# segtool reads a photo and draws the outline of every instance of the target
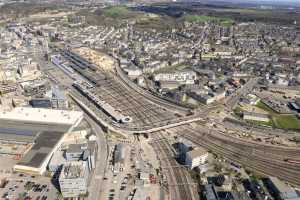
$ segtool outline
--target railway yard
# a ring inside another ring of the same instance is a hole
[[[212,153],[232,162],[236,163],[240,166],[265,176],[277,174],[277,177],[294,185],[300,185],[300,168],[299,164],[289,161],[294,161],[298,159],[300,155],[300,149],[266,144],[239,138],[220,131],[210,126],[205,125],[205,119],[209,118],[209,113],[219,113],[219,111],[228,108],[228,106],[232,109],[243,95],[250,92],[257,83],[257,79],[251,79],[246,87],[240,90],[239,89],[235,95],[229,96],[224,108],[223,105],[204,106],[194,110],[195,113],[190,115],[188,109],[173,104],[142,90],[130,81],[122,71],[117,66],[114,71],[112,68],[106,69],[96,66],[88,60],[72,52],[62,53],[71,63],[70,67],[82,77],[82,82],[86,85],[84,89],[88,91],[87,93],[77,89],[72,91],[76,96],[103,119],[109,123],[109,126],[116,127],[121,131],[126,129],[140,131],[155,127],[161,127],[167,124],[184,121],[188,119],[199,118],[197,123],[192,123],[179,124],[172,127],[161,128],[159,131],[150,131],[151,144],[160,162],[160,168],[162,175],[161,186],[166,193],[169,199],[188,199],[193,200],[199,198],[198,188],[198,184],[196,180],[192,178],[187,168],[176,161],[176,152],[168,140],[168,133],[190,141],[197,146],[203,147]],[[131,120],[124,123],[119,123],[124,116]],[[98,105],[102,102],[109,105],[107,110],[104,106]]]
[[[108,104],[118,112],[125,116],[132,118],[132,123],[129,124],[130,128],[141,127],[152,127],[159,126],[163,123],[175,119],[176,115],[162,107],[157,105],[146,99],[141,95],[134,90],[130,90],[108,71],[94,66],[88,61],[82,58],[74,53],[69,52],[65,52],[63,55],[71,62],[70,66],[76,71],[78,72],[94,86],[88,89],[95,96]]]
[[[88,0],[62,3],[60,8],[56,2],[50,3],[36,15],[28,14],[28,18],[37,21],[28,21],[17,13],[0,26],[0,119],[1,123],[0,142],[0,198],[7,200],[56,200],[60,199],[113,200],[300,200],[300,35],[297,23],[300,7],[278,9],[279,15],[269,19],[266,17],[278,8],[259,6],[254,8],[244,5],[246,9],[223,6],[219,13],[218,4],[189,2],[140,3],[136,1],[110,1],[103,3]],[[0,14],[0,20],[9,16]],[[56,8],[46,8],[54,3]],[[253,15],[261,17],[249,18]]]
[[[183,199],[192,200],[199,199],[197,188],[197,183],[194,183],[187,171],[188,170],[176,162],[174,151],[169,143],[167,138],[163,135],[166,134],[162,131],[160,132],[156,132],[153,134],[153,138],[151,143],[157,154],[159,158],[161,164],[161,168],[163,176],[166,177],[166,182],[163,183],[168,191],[169,197],[171,199]]]
[[[274,173],[280,178],[296,185],[300,185],[300,181],[298,177],[300,177],[300,167],[299,165],[286,162],[285,159],[298,159],[300,155],[300,150],[296,148],[287,148],[262,144],[258,143],[251,142],[228,136],[218,132],[198,127],[199,128],[194,128],[188,125],[174,128],[167,130],[189,140],[193,142],[198,145],[202,146],[215,153],[221,155],[225,158],[232,161],[239,163],[242,165],[259,172],[268,175],[273,175]]]

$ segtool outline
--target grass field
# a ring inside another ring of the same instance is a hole
[[[231,19],[227,18],[216,17],[212,16],[200,15],[188,15],[190,14],[183,16],[183,20],[185,21],[194,22],[216,22],[221,24],[219,25],[225,26],[229,26],[233,24],[231,23],[235,22]]]
[[[131,15],[131,11],[125,6],[110,6],[112,7],[105,8],[103,11],[105,16],[113,18],[125,17],[129,15],[130,13]]]
[[[262,109],[267,112],[271,115],[272,123],[274,127],[283,129],[300,130],[300,119],[298,119],[296,115],[290,114],[280,114],[267,105],[261,101],[256,104],[256,106],[261,109]]]
[[[272,116],[272,119],[275,126],[279,128],[285,129],[300,130],[300,120],[296,117],[298,116],[292,115],[275,115],[277,116]]]
[[[270,113],[271,114],[278,114],[277,111],[276,111],[261,101],[260,101],[256,104],[256,108],[257,107],[265,111]]]

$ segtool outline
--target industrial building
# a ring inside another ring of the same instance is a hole
[[[69,111],[22,107],[18,107],[8,112],[0,112],[0,139],[1,143],[22,144],[30,144],[32,147],[24,151],[24,155],[19,155],[21,159],[19,161],[14,167],[14,170],[27,173],[42,175],[46,170],[47,165],[53,154],[60,146],[63,141],[65,133],[72,131],[81,121],[84,113],[76,111]]]
[[[276,177],[269,177],[267,181],[268,187],[275,196],[277,199],[286,200],[300,200],[300,196],[297,194],[295,190],[281,181]]]
[[[206,200],[218,200],[218,196],[216,191],[214,185],[210,184],[204,186],[204,191],[203,193]]]
[[[64,132],[49,132],[47,131],[45,132],[40,133],[31,149],[28,151],[14,167],[15,172],[16,171],[23,172],[33,174],[42,175],[46,170],[48,163],[51,158],[52,154],[56,151],[61,144],[63,140]]]
[[[199,166],[203,164],[207,161],[208,156],[208,152],[204,148],[200,147],[193,150],[187,152],[186,155],[185,164],[191,169],[192,169]]]
[[[5,124],[7,128],[22,127],[22,129],[44,131],[60,131],[69,132],[80,123],[83,118],[83,113],[78,111],[55,110],[49,109],[36,108],[24,107],[17,107],[9,112],[0,112],[0,123]]]
[[[61,192],[64,198],[74,198],[80,196],[78,195],[83,195],[87,194],[87,190],[89,182],[89,177],[90,179],[87,163],[84,161],[74,161],[76,162],[71,162],[63,166],[61,173],[59,177],[59,183]]]

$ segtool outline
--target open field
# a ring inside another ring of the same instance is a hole
[[[272,120],[276,127],[284,129],[287,129],[300,130],[300,120],[294,115],[277,115],[272,117]]]
[[[269,113],[270,114],[278,114],[277,111],[276,111],[261,101],[260,101],[256,104],[256,108],[257,107]]]
[[[111,7],[110,7],[103,9],[103,14],[108,17],[116,18],[121,17],[121,18],[128,17],[133,13],[125,6],[113,6]]]
[[[260,101],[260,102],[256,104],[257,107],[267,112],[271,115],[272,123],[274,127],[283,129],[300,130],[300,119],[296,116],[292,114],[280,114],[267,105]]]
[[[181,18],[185,21],[194,22],[216,22],[220,24],[221,25],[225,26],[229,26],[233,24],[235,22],[231,19],[227,18],[223,18],[211,16],[203,15],[191,15],[189,14],[184,16]]]

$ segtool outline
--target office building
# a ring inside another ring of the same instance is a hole
[[[208,153],[204,148],[199,147],[199,148],[189,151],[186,154],[185,164],[191,169],[192,169],[199,166],[203,164],[207,161]]]
[[[78,196],[87,194],[88,189],[87,191],[89,180],[89,172],[87,164],[85,161],[72,161],[74,162],[70,162],[63,166],[62,170],[59,177],[59,183],[61,192],[64,198],[73,198],[78,197]]]

